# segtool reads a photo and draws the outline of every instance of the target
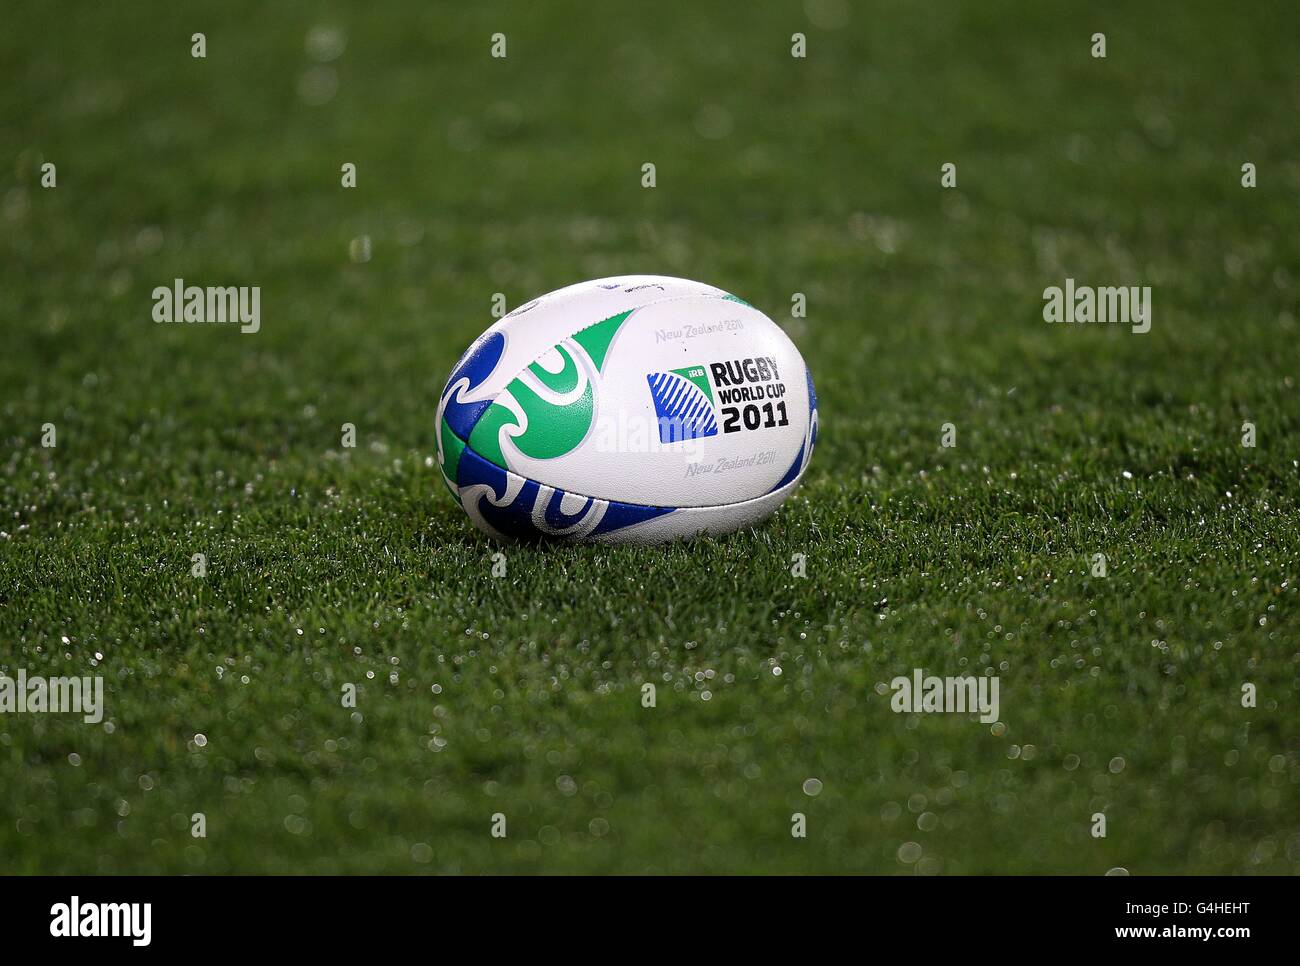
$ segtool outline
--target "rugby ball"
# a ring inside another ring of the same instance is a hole
[[[561,289],[524,304],[484,331],[457,363],[441,394],[437,412],[437,458],[445,484],[477,527],[495,538],[547,538],[614,543],[655,543],[698,535],[726,533],[764,520],[793,492],[808,465],[817,432],[817,411],[812,379],[798,350],[781,329],[761,312],[727,292],[698,282],[662,276],[625,276],[589,281]]]

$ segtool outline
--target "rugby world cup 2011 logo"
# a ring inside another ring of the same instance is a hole
[[[718,425],[713,394],[704,367],[693,366],[666,372],[648,373],[647,380],[656,413],[660,443],[671,443],[718,435]]]

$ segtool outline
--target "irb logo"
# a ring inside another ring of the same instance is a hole
[[[718,426],[712,391],[704,368],[699,365],[671,371],[647,374],[647,379],[658,422],[660,442],[664,444],[718,435]]]

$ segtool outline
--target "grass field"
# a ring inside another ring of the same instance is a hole
[[[95,726],[74,715],[0,715],[0,872],[452,872],[1293,873],[1300,870],[1300,398],[1300,142],[1295,5],[964,4],[809,2],[805,4],[426,4],[374,9],[340,4],[18,4],[0,39],[0,672],[105,677],[107,715]],[[436,395],[458,354],[489,322],[493,292],[511,304],[585,278],[633,272],[685,275],[734,291],[785,326],[817,378],[822,434],[802,490],[758,530],[664,549],[509,546],[505,579],[490,578],[493,552],[444,491],[433,462]],[[999,675],[1002,720],[892,713],[887,683],[911,672]],[[192,284],[261,286],[262,330],[152,322],[151,290],[179,276]],[[1070,277],[1091,285],[1151,285],[1152,330],[1045,323],[1042,291]],[[359,686],[357,709],[340,706],[343,684]],[[807,58],[791,57],[792,33],[807,34]],[[343,163],[357,165],[357,188],[340,187]],[[658,684],[657,708],[639,704],[646,681]],[[792,813],[807,815],[807,838],[791,837]],[[807,318],[791,318],[792,294],[807,295]],[[357,448],[340,446],[341,424],[357,426]],[[492,814],[507,816],[507,838],[490,837]],[[41,187],[43,163],[57,164],[57,188]],[[495,32],[507,35],[507,58],[489,56]],[[1107,34],[1107,57],[1090,56],[1093,33]],[[957,187],[940,187],[943,163],[957,165]]]

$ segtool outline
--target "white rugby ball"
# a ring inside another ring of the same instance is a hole
[[[543,537],[616,543],[654,543],[697,535],[726,533],[764,520],[793,492],[808,464],[817,433],[816,401],[810,372],[790,339],[763,313],[720,289],[684,279],[646,275],[593,280],[557,290],[515,309],[483,333],[458,362],[440,396],[437,417],[437,454],[444,481],[476,526],[497,538]]]

